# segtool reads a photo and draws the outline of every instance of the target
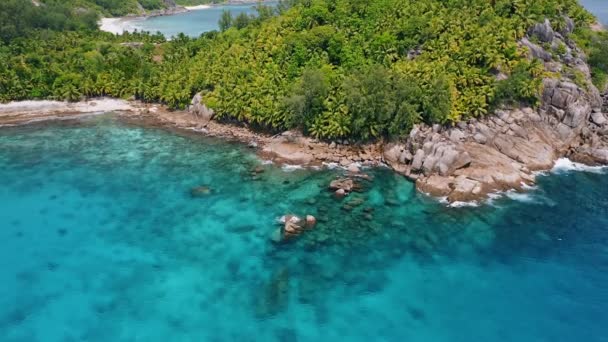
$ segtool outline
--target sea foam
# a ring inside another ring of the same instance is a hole
[[[597,173],[602,173],[608,170],[607,166],[590,166],[575,162],[572,161],[566,158],[561,158],[556,161],[554,166],[551,171],[554,173],[563,173],[573,171],[577,171]]]

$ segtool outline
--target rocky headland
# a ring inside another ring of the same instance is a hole
[[[608,164],[608,117],[606,113],[606,93],[602,95],[592,83],[585,55],[568,36],[574,28],[572,20],[567,20],[568,26],[561,32],[554,31],[548,21],[530,28],[527,38],[522,39],[521,44],[527,47],[531,58],[541,59],[552,76],[544,78],[541,105],[537,108],[503,108],[482,119],[462,122],[453,127],[431,126],[421,125],[414,128],[406,139],[397,143],[385,145],[384,160],[396,171],[414,180],[419,190],[434,196],[447,197],[449,202],[478,200],[494,192],[515,189],[520,189],[535,182],[535,171],[550,170],[558,159],[565,157],[589,165]],[[560,46],[566,46],[566,53],[560,56],[554,51]],[[552,47],[546,50],[540,45]]]

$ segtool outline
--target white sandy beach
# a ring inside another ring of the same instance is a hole
[[[102,113],[116,111],[134,111],[142,108],[137,103],[119,99],[103,98],[98,98],[85,101],[72,103],[68,102],[43,100],[39,101],[20,101],[0,104],[0,127],[48,120],[67,119],[76,117],[80,115],[91,115],[97,113]]]
[[[126,23],[130,19],[124,18],[102,18],[99,22],[99,27],[101,31],[109,32],[115,34],[121,34],[126,31],[129,32],[135,30]]]
[[[202,10],[211,8],[211,5],[199,5],[197,6],[187,6],[183,7],[190,11],[198,10]]]
[[[133,109],[133,105],[128,101],[119,99],[105,98],[100,98],[87,101],[70,103],[70,102],[44,100],[36,101],[17,101],[4,104],[0,104],[0,116],[17,115],[34,115],[61,111],[70,112],[79,112],[86,113],[102,111],[114,111],[129,110]]]
[[[142,20],[146,19],[146,17],[120,17],[118,18],[101,18],[99,22],[99,27],[101,31],[109,32],[115,34],[121,34],[125,32],[133,32],[139,29],[135,23]],[[212,7],[211,5],[200,5],[196,6],[189,6],[183,7],[188,11],[195,11],[208,9]]]

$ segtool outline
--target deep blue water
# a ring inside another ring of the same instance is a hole
[[[608,341],[608,174],[601,172],[560,172],[541,177],[539,188],[525,195],[514,195],[477,208],[451,208],[416,193],[412,184],[386,170],[369,170],[374,177],[363,193],[354,195],[365,203],[349,212],[324,189],[340,171],[284,171],[269,164],[259,180],[253,180],[250,170],[262,162],[241,145],[124,125],[108,114],[73,123],[53,123],[0,130],[0,341]],[[269,241],[278,216],[288,213],[317,215],[320,225],[294,243],[277,246]],[[213,192],[202,199],[189,196],[190,188],[207,184]],[[373,209],[372,221],[365,213]]]

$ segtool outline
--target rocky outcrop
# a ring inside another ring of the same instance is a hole
[[[208,122],[213,119],[215,114],[213,110],[207,107],[203,102],[203,98],[201,93],[197,93],[192,100],[189,108],[189,112],[197,117],[201,119],[205,122]]]
[[[295,215],[290,214],[282,217],[279,221],[281,227],[275,230],[275,231],[271,237],[271,240],[277,243],[284,242],[290,240],[299,236],[306,231],[312,229],[316,226],[317,222],[316,218],[311,215],[307,215],[304,219]]]
[[[335,180],[330,183],[329,188],[332,191],[342,190],[347,194],[353,191],[356,187],[356,185],[353,179],[347,178],[341,178]]]
[[[492,192],[511,189],[519,189],[535,181],[534,171],[551,169],[558,157],[566,157],[589,164],[608,164],[608,116],[602,112],[603,102],[599,91],[593,86],[584,55],[566,36],[574,29],[574,22],[566,17],[566,25],[561,32],[554,31],[548,20],[534,26],[528,32],[530,38],[555,48],[566,45],[566,53],[558,56],[525,38],[519,43],[530,52],[530,57],[543,60],[547,69],[555,71],[573,70],[584,76],[584,80],[578,79],[576,84],[564,71],[561,78],[548,78],[543,81],[542,103],[539,108],[504,108],[496,111],[492,116],[460,123],[454,127],[420,125],[413,128],[408,138],[396,144],[387,145],[384,150],[384,160],[395,170],[416,181],[417,189],[434,196],[446,197],[450,202],[477,200]]]

